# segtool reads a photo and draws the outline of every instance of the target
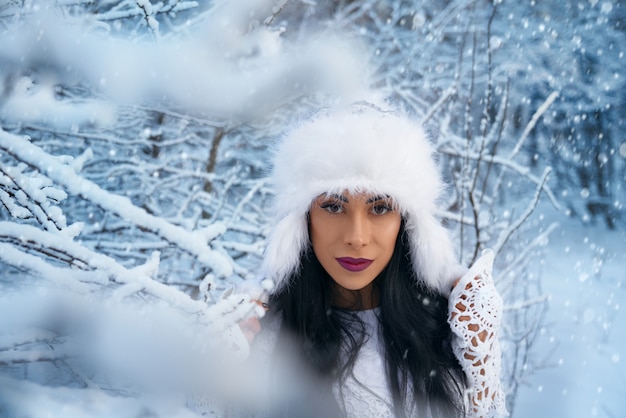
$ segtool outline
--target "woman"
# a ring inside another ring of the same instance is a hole
[[[274,283],[263,323],[266,329],[279,329],[279,343],[288,339],[299,361],[332,396],[342,417],[449,417],[454,416],[493,417],[506,415],[503,395],[499,385],[500,362],[497,335],[502,304],[489,275],[492,256],[483,257],[468,273],[458,264],[447,232],[436,219],[436,202],[443,187],[429,144],[421,129],[404,117],[362,105],[346,111],[321,114],[291,131],[277,148],[272,179],[276,194],[276,223],[269,240],[263,264],[263,275]]]

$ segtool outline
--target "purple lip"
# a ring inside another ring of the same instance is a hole
[[[345,269],[352,272],[358,272],[364,270],[370,266],[373,262],[373,260],[365,259],[361,258],[357,259],[348,257],[335,258],[341,266]]]

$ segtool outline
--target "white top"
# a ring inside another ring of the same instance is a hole
[[[393,418],[393,404],[384,362],[384,351],[378,317],[380,309],[376,308],[357,312],[358,317],[365,323],[366,339],[360,350],[352,372],[341,386],[337,384],[333,386],[333,391],[343,411],[348,418]]]

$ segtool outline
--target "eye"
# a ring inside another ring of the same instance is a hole
[[[342,213],[343,211],[343,206],[341,203],[333,201],[328,201],[330,202],[325,202],[320,205],[320,207],[330,213],[336,214],[337,213]]]
[[[390,204],[386,203],[378,203],[380,204],[375,204],[372,208],[371,212],[376,215],[383,215],[391,211],[393,211],[393,207]]]

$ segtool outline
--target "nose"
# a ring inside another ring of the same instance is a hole
[[[346,219],[346,225],[344,233],[344,243],[352,247],[357,249],[369,244],[371,236],[371,229],[366,214],[352,212]]]

